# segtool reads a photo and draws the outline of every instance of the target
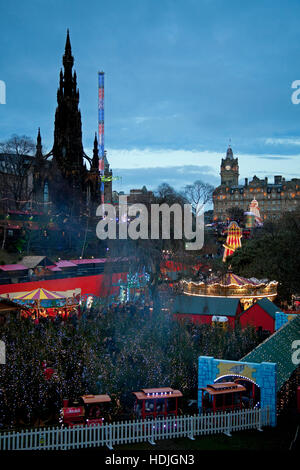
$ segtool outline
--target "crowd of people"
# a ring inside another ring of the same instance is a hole
[[[77,328],[79,321],[89,321],[97,319],[100,319],[107,314],[140,315],[138,316],[149,315],[153,310],[153,302],[134,301],[130,301],[115,303],[108,305],[99,304],[96,299],[93,304],[88,307],[84,305],[80,307],[76,306],[72,306],[55,308],[43,308],[21,309],[20,313],[20,317],[22,320],[32,322],[37,325],[41,324],[70,325],[70,324]],[[9,323],[9,316],[7,316],[5,323]]]
[[[195,325],[178,322],[164,308],[154,309],[151,302],[140,300],[108,305],[100,305],[100,301],[94,300],[90,307],[82,306],[79,313],[71,311],[65,318],[58,313],[55,317],[40,317],[37,323],[34,317],[21,318],[12,313],[5,324],[0,327],[0,340],[4,341],[8,360],[0,369],[0,426],[13,426],[26,424],[31,425],[41,418],[44,422],[55,419],[65,397],[71,400],[88,393],[97,394],[108,393],[112,398],[114,413],[118,415],[121,401],[123,409],[129,408],[133,390],[138,390],[146,386],[160,387],[169,386],[180,389],[186,394],[194,396],[197,383],[197,361],[199,355],[211,355],[228,359],[238,359],[258,344],[254,329],[221,330],[213,328],[209,325]]]

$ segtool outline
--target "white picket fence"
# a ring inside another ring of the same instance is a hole
[[[186,415],[178,417],[169,417],[165,419],[116,422],[104,425],[90,426],[78,426],[71,428],[54,427],[30,429],[17,432],[13,431],[0,433],[0,450],[66,450],[93,447],[106,446],[111,450],[116,445],[149,441],[152,445],[158,440],[185,437],[193,439],[197,436],[220,433],[224,433],[230,436],[232,431],[238,431],[250,429],[256,429],[261,430],[263,426],[268,426],[270,422],[269,408],[265,409],[253,409],[223,413],[190,416]]]

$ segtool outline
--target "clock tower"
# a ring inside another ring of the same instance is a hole
[[[221,169],[220,173],[221,177],[221,185],[227,186],[228,187],[237,186],[238,184],[239,173],[238,158],[234,158],[232,150],[230,146],[227,148],[226,158],[222,158],[221,165]]]

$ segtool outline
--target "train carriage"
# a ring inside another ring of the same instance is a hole
[[[243,408],[242,395],[246,392],[246,388],[242,385],[238,383],[234,382],[225,382],[219,383],[210,384],[205,387],[200,389],[202,394],[202,412],[212,412],[214,413],[219,412],[239,410]]]
[[[164,387],[162,388],[155,388],[143,389],[137,392],[131,392],[136,396],[134,411],[136,418],[146,419],[147,418],[157,418],[171,416],[178,416],[178,398],[183,396],[181,392],[168,387]]]

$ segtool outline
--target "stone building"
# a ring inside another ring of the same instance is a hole
[[[215,189],[213,194],[214,220],[225,221],[229,218],[227,210],[234,207],[241,209],[245,212],[249,210],[250,203],[256,198],[262,219],[263,220],[274,220],[278,218],[287,211],[291,211],[300,207],[300,179],[294,178],[290,180],[286,180],[281,175],[275,176],[273,182],[268,181],[269,178],[259,179],[255,174],[250,182],[246,177],[244,184],[239,184],[239,173],[238,158],[234,158],[232,150],[230,146],[227,150],[226,157],[221,159],[221,169],[220,173],[221,179],[221,184]]]
[[[53,214],[61,213],[73,216],[78,216],[89,211],[91,215],[95,215],[96,208],[101,202],[101,189],[108,192],[108,199],[111,199],[111,188],[112,174],[105,154],[104,175],[108,181],[101,185],[99,169],[99,155],[97,137],[95,136],[92,159],[84,152],[82,141],[82,130],[81,113],[79,107],[79,91],[77,87],[77,78],[76,73],[73,69],[74,59],[72,55],[70,39],[68,30],[63,61],[63,70],[60,71],[59,86],[57,93],[57,105],[54,124],[54,144],[49,154],[43,155],[40,131],[38,132],[33,180],[33,199],[36,206],[40,209],[45,209]]]

